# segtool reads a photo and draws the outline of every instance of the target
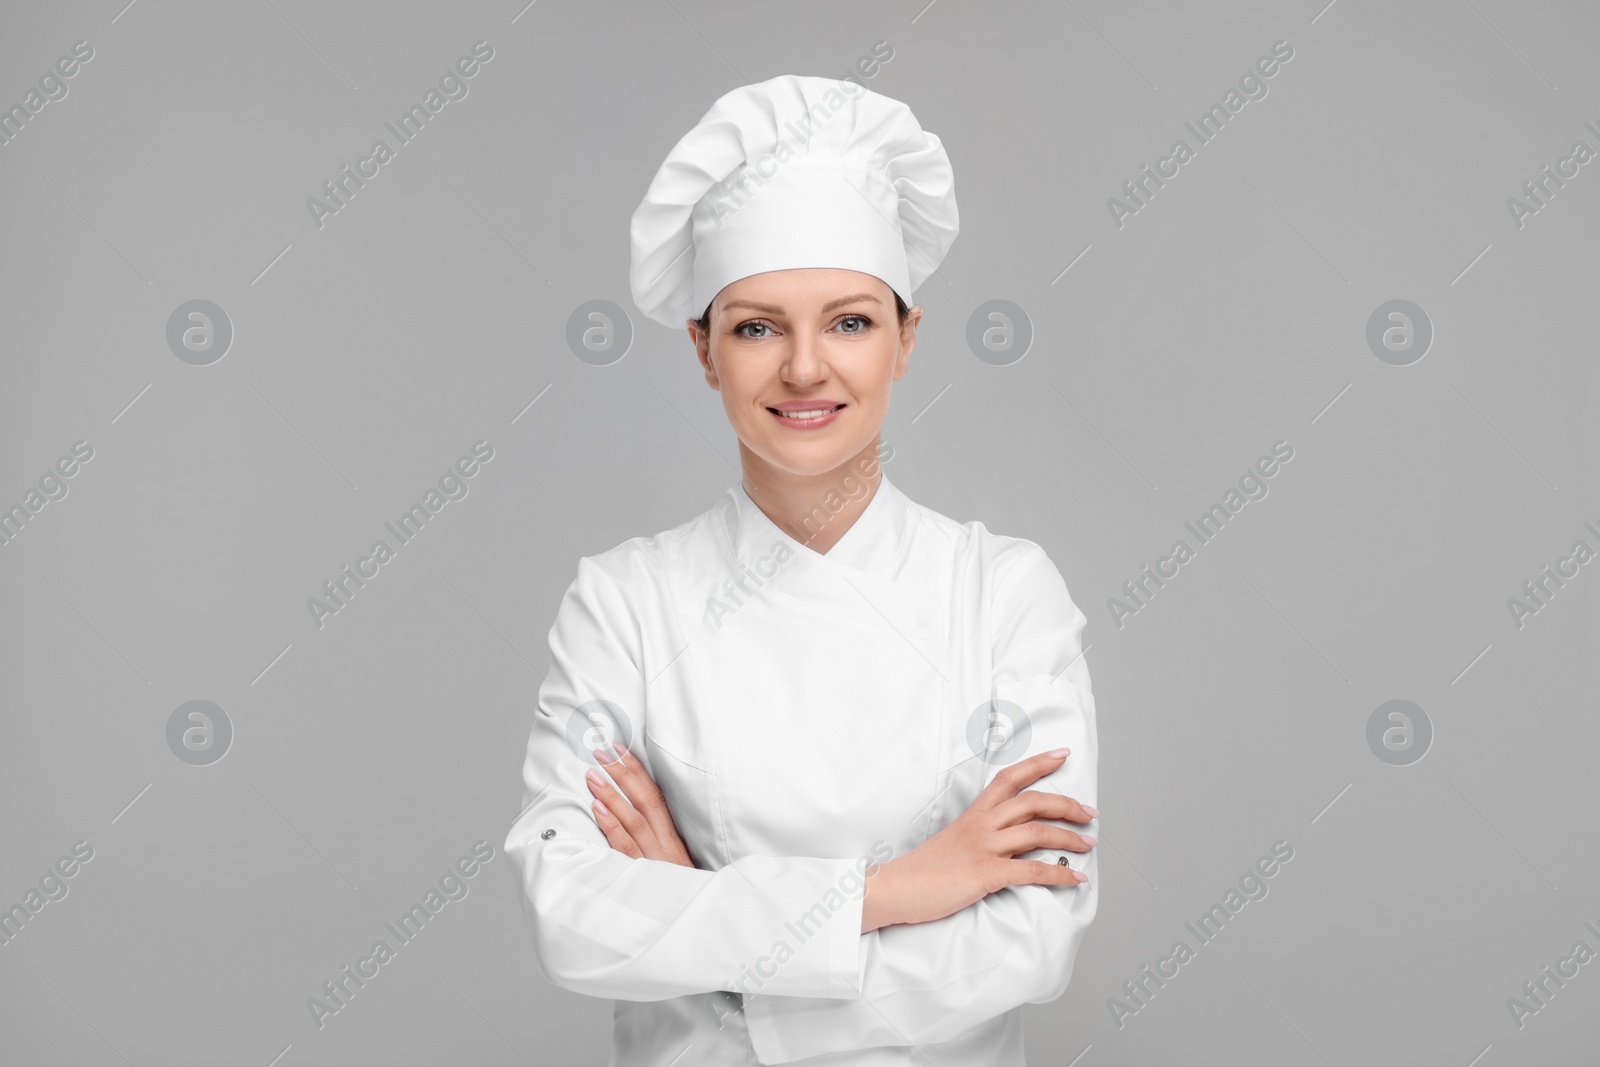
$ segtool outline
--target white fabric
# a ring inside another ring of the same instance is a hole
[[[674,328],[701,315],[717,293],[734,280],[767,271],[807,267],[852,269],[883,279],[910,307],[914,290],[938,267],[959,229],[950,163],[938,137],[923,130],[907,105],[848,81],[788,74],[723,94],[667,155],[632,218],[630,284],[635,302],[648,317]]]
[[[936,922],[889,926],[863,935],[860,869],[912,849],[962,812],[1002,766],[1056,746],[1073,750],[1061,768],[1032,786],[1096,804],[1098,751],[1094,703],[1080,638],[1086,621],[1053,563],[1036,543],[959,523],[911,501],[884,477],[861,517],[825,555],[797,543],[766,517],[738,483],[709,511],[676,528],[581,560],[550,632],[551,666],[538,698],[524,766],[524,809],[504,843],[519,876],[525,917],[542,973],[560,988],[616,1000],[613,1066],[775,1064],[808,1057],[807,1067],[1023,1067],[1021,1006],[1061,996],[1098,900],[1098,855],[1036,850],[1023,858],[1068,859],[1091,878],[1084,886],[1011,886]],[[664,792],[696,869],[626,856],[610,847],[592,814],[583,772],[595,761],[569,747],[569,719],[596,698],[623,709],[636,751]],[[991,763],[974,754],[968,736],[972,712],[1000,699],[1025,708],[1031,734],[1025,749]]]

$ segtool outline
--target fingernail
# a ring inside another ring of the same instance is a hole
[[[1070,749],[1063,747],[1051,750],[1046,754],[1052,757],[1059,758],[1064,757],[1070,754]]]
[[[616,742],[613,747],[615,748],[620,755],[633,755],[629,749],[620,742]]]
[[[598,747],[592,750],[592,754],[596,757],[597,761],[603,764],[607,764],[616,761],[617,757],[609,753],[603,748]]]
[[[1096,809],[1087,805],[1082,805],[1083,811],[1092,818],[1096,818],[1100,817],[1100,812]]]
[[[1097,838],[1093,835],[1084,834],[1086,835],[1080,835],[1082,840],[1090,846],[1095,846],[1098,842]]]
[[[1076,873],[1080,884],[1085,883],[1089,880],[1086,873],[1082,871],[1077,871]]]
[[[609,815],[609,809],[597,798],[593,800],[593,807],[597,813],[604,815]]]
[[[597,768],[591,768],[586,771],[586,776],[590,781],[596,785],[603,785],[605,781],[604,775]]]

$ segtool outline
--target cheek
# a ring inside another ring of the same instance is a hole
[[[718,362],[717,367],[719,389],[725,405],[732,411],[749,407],[760,390],[759,376],[752,373],[751,368],[740,364],[737,359],[723,359]]]
[[[852,384],[864,402],[869,400],[879,406],[887,405],[891,391],[896,379],[897,367],[897,347],[891,342],[873,353],[872,359],[866,362],[853,377]]]

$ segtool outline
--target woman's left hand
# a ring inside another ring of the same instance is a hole
[[[662,860],[692,868],[696,865],[689,856],[673,822],[664,796],[637,757],[619,743],[616,748],[622,759],[606,763],[607,755],[601,748],[593,751],[611,780],[597,768],[590,768],[586,777],[590,791],[596,799],[595,816],[609,843],[616,849],[631,857]]]

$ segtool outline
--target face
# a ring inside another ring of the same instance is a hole
[[[866,273],[834,268],[801,268],[751,275],[725,286],[712,302],[708,331],[701,332],[694,319],[687,325],[710,386],[721,393],[725,411],[745,450],[769,466],[797,475],[823,475],[876,447],[889,402],[891,387],[906,371],[922,309],[912,308],[903,327],[897,317],[893,290],[883,281]]]

